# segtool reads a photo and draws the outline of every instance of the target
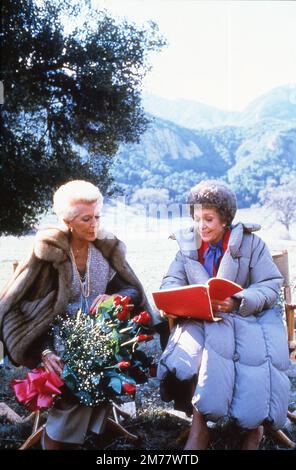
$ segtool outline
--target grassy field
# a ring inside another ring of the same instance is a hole
[[[126,243],[128,260],[141,280],[151,300],[151,291],[158,289],[160,282],[175,254],[178,249],[176,242],[167,238],[175,229],[190,223],[188,219],[171,221],[165,220],[147,220],[140,216],[130,213],[115,214],[111,211],[104,216],[103,224]],[[156,379],[150,379],[148,383],[140,386],[136,396],[137,412],[137,417],[127,424],[128,428],[142,438],[141,449],[182,449],[183,443],[178,438],[180,431],[189,426],[175,417],[170,416],[165,412],[173,405],[161,402],[159,395],[159,386]],[[272,214],[268,214],[261,209],[239,210],[236,220],[262,224],[262,230],[258,233],[268,245],[272,252],[278,252],[286,248],[289,253],[290,275],[292,282],[296,284],[296,226],[292,227],[291,233],[292,238],[287,240],[285,231],[279,224],[272,221]],[[22,237],[0,237],[0,289],[11,276],[13,262],[22,258],[32,245],[34,236],[30,235]],[[0,417],[0,448],[17,448],[29,433],[31,428],[27,425],[12,425]],[[12,377],[24,375],[21,369],[12,368],[7,370],[0,368],[0,402],[4,400],[17,412],[23,415],[24,411],[12,396],[8,385]],[[222,424],[217,430],[213,429],[213,449],[240,448],[240,442],[241,436],[236,429],[224,429]],[[107,448],[114,449],[130,449],[135,448],[123,439],[116,439],[111,445],[107,443]],[[296,377],[290,381],[293,385],[291,395],[290,410],[296,409]],[[266,435],[261,445],[261,449],[273,449],[278,448],[276,443]],[[105,443],[88,440],[85,445],[85,449],[104,448]],[[148,343],[152,353],[158,356],[159,348],[157,341]],[[46,223],[55,223],[53,217],[46,217]],[[292,438],[296,439],[295,425],[290,433]]]
[[[168,236],[176,228],[190,224],[190,219],[178,219],[174,221],[164,220],[149,220],[131,213],[116,213],[109,211],[103,219],[103,225],[114,233],[126,243],[128,259],[142,282],[148,294],[159,287],[160,282],[175,254],[178,248],[176,241],[168,240]],[[291,234],[293,238],[288,240],[284,229],[280,224],[272,221],[272,215],[261,209],[246,209],[238,211],[236,219],[245,222],[250,222],[262,224],[262,229],[258,233],[266,242],[273,253],[285,249],[289,251],[290,274],[292,283],[296,283],[296,226],[292,227]],[[22,258],[32,246],[34,238],[33,234],[21,237],[0,237],[0,289],[11,276],[13,262]],[[55,219],[47,216],[45,223],[55,223]]]

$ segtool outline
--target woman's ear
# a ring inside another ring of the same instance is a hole
[[[227,219],[226,221],[223,217],[221,221],[222,223],[222,225],[224,228],[228,226]]]

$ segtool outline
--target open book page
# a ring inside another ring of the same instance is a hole
[[[205,285],[199,284],[173,288],[163,290],[152,293],[156,307],[160,310],[162,310],[169,314],[182,317],[189,317],[207,321],[216,321],[221,319],[214,317],[211,304],[210,291],[213,299],[222,300],[233,295],[243,289],[239,285],[227,280],[218,278],[211,278]]]
[[[210,298],[213,299],[219,300],[223,300],[234,295],[242,290],[241,286],[233,282],[226,279],[220,278],[214,277],[216,278],[211,278],[206,282],[209,286],[209,290]]]

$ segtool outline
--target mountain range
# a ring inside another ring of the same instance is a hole
[[[150,123],[148,130],[143,134],[138,144],[122,146],[117,155],[111,172],[119,186],[130,199],[137,191],[150,188],[167,190],[172,201],[185,203],[189,188],[204,178],[219,178],[230,184],[236,192],[240,207],[246,207],[258,201],[258,193],[267,183],[270,178],[277,181],[284,175],[296,174],[296,86],[288,85],[270,91],[255,100],[241,113],[232,113],[194,102],[183,100],[171,101],[149,95],[144,96],[143,101]]]
[[[218,127],[227,125],[244,126],[251,126],[255,123],[268,118],[278,119],[277,120],[296,124],[296,85],[291,84],[286,86],[276,88],[262,95],[251,102],[242,112],[226,111],[201,103],[193,101],[180,99],[176,100],[170,100],[147,93],[143,93],[143,105],[146,112],[159,118],[171,121],[181,126],[193,129]]]

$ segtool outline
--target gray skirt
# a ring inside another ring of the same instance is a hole
[[[50,409],[46,425],[46,433],[52,440],[65,443],[83,444],[88,431],[91,431],[97,434],[101,434],[104,430],[106,419],[111,406],[104,404],[94,407],[90,407],[74,403],[65,403],[64,401],[62,409],[58,404]]]

